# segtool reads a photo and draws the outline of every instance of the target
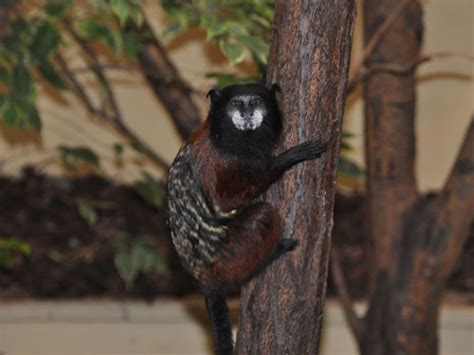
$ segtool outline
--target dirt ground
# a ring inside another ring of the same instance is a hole
[[[0,176],[0,238],[13,238],[22,240],[30,246],[31,252],[27,254],[13,251],[13,262],[10,267],[0,266],[0,299],[35,298],[71,298],[88,297],[141,298],[150,300],[162,296],[181,296],[197,291],[194,282],[182,270],[172,247],[166,224],[166,212],[164,208],[156,208],[141,198],[133,187],[118,184],[97,176],[77,178],[55,178],[36,173],[28,168],[18,180]],[[359,195],[345,196],[338,194],[336,199],[334,233],[333,241],[340,249],[352,297],[361,298],[365,296],[370,245],[364,226],[364,197]],[[127,246],[138,240],[143,240],[167,262],[169,269],[168,274],[156,273],[140,274],[132,288],[127,289],[114,264],[117,238],[123,241]],[[474,231],[471,227],[471,235],[449,281],[449,289],[468,303],[473,302],[474,286]],[[93,225],[89,224],[79,211],[79,200],[96,201],[97,220]],[[329,295],[333,295],[333,287],[329,281]]]

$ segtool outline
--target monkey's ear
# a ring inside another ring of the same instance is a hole
[[[278,84],[274,83],[273,83],[270,88],[269,90],[274,97],[278,91],[279,94],[280,92],[281,94],[281,88]]]
[[[217,101],[221,94],[219,90],[215,89],[211,89],[206,96],[208,99],[210,96],[211,102],[212,107]]]

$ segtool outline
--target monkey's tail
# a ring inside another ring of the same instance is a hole
[[[227,306],[226,299],[223,295],[206,295],[205,300],[211,326],[212,334],[214,342],[214,347],[216,355],[232,355],[233,351],[233,346],[231,324],[229,314],[229,310]]]

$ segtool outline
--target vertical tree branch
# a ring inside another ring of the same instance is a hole
[[[354,65],[354,70],[353,75],[349,79],[347,87],[347,91],[348,93],[352,92],[358,83],[362,80],[366,70],[366,63],[385,35],[392,27],[403,13],[405,9],[413,0],[402,0],[397,4],[395,4],[390,12],[389,16],[386,17],[382,25],[378,28],[376,32],[371,35],[365,46],[360,59],[357,64]]]
[[[316,162],[307,162],[296,167],[281,181],[271,188],[268,199],[280,212],[286,225],[283,238],[295,238],[300,241],[296,250],[277,260],[260,275],[243,288],[241,296],[241,313],[236,348],[238,354],[316,354],[318,350],[326,283],[337,165],[353,26],[355,15],[355,5],[353,1],[345,0],[328,1],[322,0],[311,0],[292,2],[280,0],[276,4],[268,73],[269,83],[278,83],[282,89],[280,104],[284,119],[284,147],[289,147],[307,140],[320,138],[329,142],[328,151]]]
[[[149,85],[158,99],[161,101],[169,113],[177,130],[182,138],[187,139],[199,126],[201,121],[199,111],[192,98],[192,90],[187,86],[169,57],[165,49],[158,39],[149,23],[145,20],[144,24],[138,31],[147,38],[141,49],[138,57],[141,70],[146,78]]]
[[[436,226],[439,231],[444,231],[448,226],[449,235],[443,236],[441,234],[437,237],[447,239],[446,243],[440,263],[440,278],[445,282],[454,264],[461,252],[469,233],[470,224],[474,222],[474,204],[474,115],[472,115],[460,151],[456,159],[447,181],[441,193],[438,197],[439,215],[444,217],[438,219]]]
[[[393,270],[390,265],[396,256],[396,249],[401,237],[400,222],[405,212],[417,198],[414,164],[415,158],[415,80],[414,75],[398,76],[388,73],[377,73],[368,79],[365,88],[365,126],[368,210],[370,236],[374,242],[373,281],[388,277]],[[417,1],[412,1],[401,17],[385,35],[384,40],[376,48],[368,60],[368,66],[389,63],[396,64],[410,62],[418,57],[421,43],[421,10]],[[366,38],[372,38],[372,34],[377,32],[382,19],[390,15],[393,8],[398,4],[398,0],[365,0],[365,26]],[[383,287],[379,282],[377,287]]]
[[[416,98],[414,72],[404,76],[381,72],[373,75],[367,80],[364,91],[365,107],[365,138],[367,195],[369,232],[373,245],[371,284],[369,307],[365,318],[366,330],[362,344],[362,353],[367,354],[389,354],[391,321],[390,307],[392,300],[394,280],[397,276],[398,263],[406,263],[406,259],[401,260],[399,249],[405,231],[403,225],[404,217],[418,199],[414,166],[415,158],[415,110]],[[381,42],[374,47],[366,62],[366,66],[391,64],[400,65],[418,59],[422,38],[421,8],[418,1],[413,0],[407,5],[385,33]],[[379,33],[389,18],[396,18],[392,9],[403,6],[399,0],[364,0],[365,30],[365,37],[369,44],[375,33]]]

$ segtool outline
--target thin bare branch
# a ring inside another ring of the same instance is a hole
[[[91,64],[91,69],[96,75],[99,81],[102,86],[110,106],[116,119],[123,121],[123,117],[115,96],[109,83],[105,75],[104,71],[96,53],[93,48],[89,45],[85,39],[80,36],[69,21],[65,20],[63,24],[66,29],[71,36],[83,51]]]
[[[365,64],[367,60],[371,55],[374,51],[381,40],[384,36],[396,22],[399,18],[405,9],[413,0],[403,0],[396,6],[395,6],[392,12],[385,20],[385,21],[374,34],[370,39],[364,49],[360,59],[354,67],[353,73],[349,79],[347,87],[348,88],[357,86],[355,84],[361,81],[359,77],[363,74],[365,68]],[[351,90],[346,92],[349,92],[353,90],[353,88]]]
[[[364,325],[362,320],[355,312],[353,307],[353,303],[349,294],[346,283],[338,251],[334,245],[331,248],[331,275],[337,290],[338,296],[343,308],[346,320],[350,328],[356,339],[359,343],[362,339],[363,333],[363,329]]]
[[[456,58],[470,61],[474,61],[474,55],[466,53],[442,52],[437,52],[431,54],[423,55],[413,62],[404,65],[394,64],[374,64],[367,68],[363,67],[357,77],[353,77],[347,86],[346,93],[349,94],[353,92],[357,85],[364,81],[373,74],[380,72],[388,72],[394,74],[402,75],[411,73],[414,70],[420,65],[434,60],[450,58]]]
[[[76,77],[69,67],[66,61],[62,55],[59,52],[55,57],[55,61],[56,61],[60,69],[66,77],[72,86],[72,88],[79,99],[83,104],[87,110],[90,114],[99,116],[106,119],[106,113],[102,111],[95,107],[93,103],[86,90]]]
[[[107,98],[109,105],[112,110],[111,114],[95,108],[86,91],[79,82],[72,71],[68,67],[64,59],[62,57],[62,66],[63,70],[71,82],[75,91],[90,113],[94,114],[113,126],[117,131],[133,145],[139,147],[143,154],[159,167],[166,171],[170,168],[168,162],[160,156],[148,145],[133,132],[127,126],[124,121],[114,93],[110,84],[106,76],[103,68],[94,50],[75,30],[70,23],[64,23],[65,27],[84,52],[91,63],[91,70],[93,70],[101,84]]]
[[[153,149],[141,139],[133,132],[121,121],[117,121],[115,125],[114,125],[117,130],[127,139],[128,139],[133,146],[139,147],[140,151],[158,166],[167,172],[169,168],[169,163],[165,159],[158,155],[154,149]]]

